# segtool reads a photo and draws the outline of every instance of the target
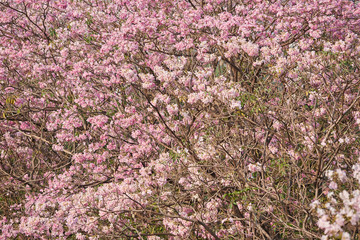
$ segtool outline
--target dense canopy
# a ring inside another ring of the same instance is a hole
[[[360,43],[360,6],[358,1],[340,0],[48,0],[0,0],[0,217],[0,239],[176,239],[354,239],[359,236],[360,210]]]

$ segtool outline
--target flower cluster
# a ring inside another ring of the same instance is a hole
[[[131,0],[84,1],[62,0],[1,0],[0,5],[0,179],[0,239],[104,239],[109,237],[119,239],[320,239],[352,239],[357,235],[360,218],[360,165],[358,161],[360,142],[360,41],[360,2],[347,0],[275,0],[271,1],[229,0]]]

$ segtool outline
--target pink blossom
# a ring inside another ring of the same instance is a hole
[[[256,44],[250,42],[246,42],[246,43],[241,45],[242,49],[250,56],[252,57],[260,55],[259,54],[259,46]]]

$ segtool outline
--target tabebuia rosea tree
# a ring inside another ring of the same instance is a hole
[[[0,239],[270,239],[358,239],[360,233],[360,2],[347,0],[52,0],[0,0]]]

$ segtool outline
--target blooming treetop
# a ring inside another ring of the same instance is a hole
[[[242,239],[250,237],[257,239],[353,239],[359,232],[359,156],[360,92],[359,59],[360,7],[358,1],[338,0],[202,0],[105,0],[0,0],[0,177],[2,184],[0,188],[0,239],[24,238],[47,239]]]

